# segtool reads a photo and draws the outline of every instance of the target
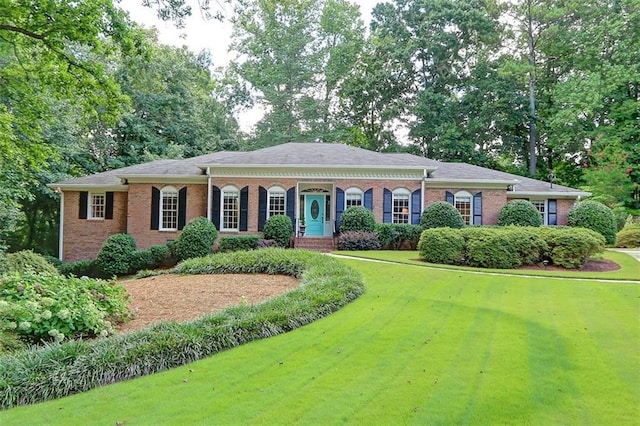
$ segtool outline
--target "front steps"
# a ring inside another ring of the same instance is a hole
[[[332,237],[295,237],[294,242],[294,247],[300,249],[304,249],[321,252],[329,252],[337,248],[336,244],[336,240]]]

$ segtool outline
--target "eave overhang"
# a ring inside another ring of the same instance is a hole
[[[589,197],[592,195],[590,192],[576,191],[565,191],[563,192],[559,191],[555,192],[551,189],[548,191],[518,191],[517,189],[514,191],[507,191],[507,198],[533,198],[537,197],[542,198],[550,198],[573,199],[577,199]]]
[[[266,178],[320,179],[374,179],[397,180],[422,180],[425,173],[434,169],[422,166],[369,166],[295,165],[288,166],[274,165],[204,165],[199,167],[207,170],[211,177]]]
[[[88,184],[47,184],[45,185],[52,189],[57,193],[63,191],[90,191],[97,192],[95,191],[114,192],[128,192],[128,185],[120,185]]]
[[[516,185],[520,182],[516,179],[459,179],[427,178],[425,181],[427,188],[467,188],[471,187],[475,189],[485,188],[488,189],[502,189],[506,190],[510,186]]]

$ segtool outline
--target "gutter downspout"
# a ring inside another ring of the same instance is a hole
[[[426,169],[424,169],[423,172],[423,178],[421,184],[421,213],[424,211],[425,207],[425,199],[426,181],[428,174]]]
[[[211,214],[212,206],[212,178],[210,174],[210,167],[207,167],[207,209],[206,216],[209,222],[213,221],[212,220]]]
[[[60,206],[59,210],[60,214],[59,231],[59,244],[58,248],[59,252],[59,256],[58,257],[60,261],[63,261],[63,257],[64,227],[64,194],[60,188],[56,188],[55,192],[60,194]]]

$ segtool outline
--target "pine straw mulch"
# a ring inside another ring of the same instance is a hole
[[[184,321],[193,320],[207,314],[223,310],[227,307],[244,303],[255,304],[287,292],[298,286],[298,280],[290,276],[278,275],[243,274],[184,275],[166,274],[140,279],[121,282],[131,297],[130,307],[136,313],[136,318],[118,327],[118,331],[125,332],[140,329],[162,321]]]

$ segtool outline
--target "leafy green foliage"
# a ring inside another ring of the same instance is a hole
[[[280,247],[289,247],[291,238],[293,235],[293,225],[291,219],[285,215],[273,215],[268,218],[264,227],[264,238],[270,240],[275,240]]]
[[[542,218],[540,214],[533,204],[526,200],[513,200],[505,204],[500,211],[497,221],[497,225],[502,226],[516,225],[519,226],[531,226],[535,227],[543,224]]]
[[[376,233],[368,231],[348,231],[340,233],[338,240],[338,246],[339,250],[378,250],[382,247]]]
[[[242,305],[186,323],[162,323],[140,331],[95,341],[73,341],[29,351],[18,352],[9,357],[0,357],[0,407],[5,408],[61,397],[110,383],[150,374],[195,361],[251,341],[282,334],[330,314],[361,295],[364,290],[363,279],[359,274],[339,261],[312,252],[277,249],[266,249],[246,252],[231,252],[207,257],[190,259],[180,264],[176,271],[180,273],[224,273],[228,272],[249,273],[286,274],[300,278],[302,284],[293,291],[259,305]]]
[[[375,227],[375,231],[378,236],[382,248],[387,249],[397,250],[402,248],[406,248],[412,250],[416,250],[423,229],[420,225],[381,223],[376,223]]]
[[[0,264],[0,275],[5,274],[20,273],[28,271],[36,273],[58,274],[58,270],[40,255],[28,250],[6,254],[3,261]]]
[[[439,227],[437,228],[429,228],[422,232],[418,245],[419,255],[422,260],[430,263],[453,264],[459,264],[463,262],[465,242],[460,230],[447,227]]]
[[[171,264],[172,264],[171,253],[170,249],[165,245],[154,245],[148,249],[142,250],[138,250],[133,253],[129,272],[132,273],[147,269],[154,269]]]
[[[218,245],[218,252],[222,253],[230,251],[240,251],[253,250],[258,248],[260,237],[253,235],[241,235],[237,236],[227,236],[220,238]]]
[[[66,262],[59,265],[58,269],[62,275],[69,277],[73,276],[77,277],[81,277],[85,276],[90,277],[95,277],[97,274],[96,269],[95,260],[89,259],[82,260],[73,262]]]
[[[189,222],[184,228],[177,241],[170,247],[178,260],[179,262],[190,258],[206,256],[211,254],[213,245],[217,237],[217,230],[214,224],[204,217],[198,217]]]
[[[626,226],[616,234],[616,247],[631,248],[635,248],[640,247],[640,224],[631,224]]]
[[[66,338],[85,336],[106,336],[113,333],[113,324],[121,322],[128,318],[127,301],[128,296],[123,287],[102,280],[67,278],[57,274],[38,274],[31,272],[21,273],[0,277],[0,328],[34,341],[38,339],[60,341]]]
[[[438,201],[428,206],[421,215],[420,224],[424,229],[443,227],[458,228],[462,228],[464,225],[464,220],[458,210],[452,204],[442,201]]]
[[[535,264],[541,262],[547,254],[549,246],[534,227],[512,226],[504,228],[477,228],[471,227],[463,229],[462,233],[467,244],[466,251],[466,264],[477,267],[501,269],[510,269],[525,265]]]
[[[340,232],[358,231],[373,232],[376,224],[373,212],[366,208],[361,206],[352,206],[343,211],[340,221]]]
[[[590,200],[578,203],[572,207],[568,213],[567,220],[568,225],[574,227],[581,227],[594,230],[604,236],[606,244],[612,245],[615,244],[617,228],[614,214],[608,207],[601,203],[596,201]]]
[[[126,274],[130,272],[134,255],[136,251],[136,243],[132,236],[127,234],[116,234],[107,238],[103,244],[99,252],[95,261],[95,266],[98,273],[104,277],[109,277]]]
[[[550,232],[546,231],[545,240],[549,247],[548,256],[554,265],[562,266],[568,268],[580,268],[591,257],[602,252],[605,246],[605,241],[603,236],[597,232],[586,228],[560,228]]]

